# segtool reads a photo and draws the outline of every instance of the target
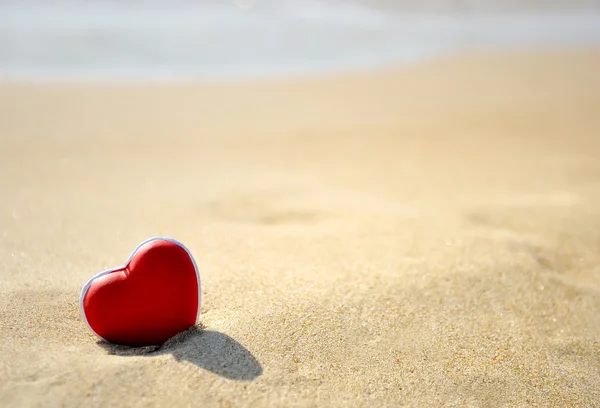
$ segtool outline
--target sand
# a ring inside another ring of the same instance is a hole
[[[221,84],[141,85],[5,84],[0,87],[0,406],[8,406],[391,406],[600,406],[600,52],[594,50],[461,55],[405,68],[290,81]],[[161,348],[130,349],[103,344],[89,332],[78,313],[80,287],[95,273],[122,264],[138,242],[159,234],[182,240],[197,258],[204,286],[203,328],[184,333]]]

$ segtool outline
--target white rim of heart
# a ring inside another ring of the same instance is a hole
[[[174,243],[184,249],[191,260],[195,269],[197,278],[198,294],[198,307],[195,324],[198,324],[200,316],[201,302],[202,294],[200,276],[197,264],[189,249],[181,242],[169,237],[152,237],[139,244],[133,251],[129,257],[125,265],[98,273],[91,278],[83,287],[80,296],[79,304],[82,317],[88,328],[97,336],[103,340],[109,342],[111,341],[105,339],[97,333],[94,330],[89,323],[86,316],[83,304],[84,298],[89,288],[95,280],[103,276],[117,271],[121,271],[128,267],[131,261],[139,249],[144,245],[150,242],[158,240],[165,240]]]

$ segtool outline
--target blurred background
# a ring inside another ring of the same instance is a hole
[[[0,406],[276,406],[509,406],[600,407],[600,0],[377,1],[255,0],[199,1],[0,1]],[[200,265],[203,290],[202,323],[234,347],[201,335],[152,358],[108,356],[81,319],[78,300],[82,285],[94,274],[123,264],[130,250],[150,236],[171,236],[185,243]],[[239,378],[255,378],[255,365],[240,366],[246,355],[263,369],[255,385],[222,377],[205,367],[223,367]]]
[[[461,50],[483,49],[582,46],[600,43],[600,0],[502,1],[495,0],[365,1],[277,1],[269,0],[112,2],[44,1],[0,1],[0,79],[99,79],[132,80],[216,79],[281,75],[285,76],[401,64]]]

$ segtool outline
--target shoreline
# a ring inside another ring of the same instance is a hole
[[[425,68],[441,64],[460,58],[528,55],[550,56],[560,54],[565,55],[596,54],[600,49],[600,43],[590,45],[583,44],[576,46],[528,46],[521,48],[491,49],[466,49],[432,55],[408,62],[392,62],[387,64],[369,65],[341,70],[325,70],[321,68],[310,71],[262,75],[200,76],[189,76],[166,75],[153,77],[135,76],[122,78],[108,77],[74,77],[70,75],[66,76],[34,77],[0,77],[0,87],[93,87],[120,87],[125,88],[138,87],[169,87],[196,86],[219,87],[270,84],[311,83],[359,78],[372,77],[378,75],[386,75]]]
[[[289,79],[408,65],[459,53],[474,52],[600,47],[600,10],[594,13],[568,12],[503,14],[433,13],[401,14],[377,12],[369,9],[364,15],[357,10],[332,7],[317,18],[306,14],[306,10],[240,12],[224,7],[215,7],[214,16],[204,14],[201,8],[190,13],[155,11],[117,13],[118,7],[104,5],[105,12],[82,14],[81,10],[69,12],[60,9],[42,12],[0,13],[0,28],[5,30],[0,39],[0,81],[110,81],[114,82],[143,81],[175,82],[180,81],[230,81],[267,79],[271,77]]]

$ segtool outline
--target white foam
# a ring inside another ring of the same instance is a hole
[[[391,64],[400,64],[468,48],[489,48],[543,46],[549,47],[600,44],[600,14],[450,14],[442,15],[420,14],[387,14],[350,3],[333,3],[317,1],[295,1],[237,0],[240,7],[230,4],[156,3],[141,7],[110,3],[45,5],[31,2],[0,5],[0,79],[58,79],[169,80],[301,75],[327,71],[337,71]]]

